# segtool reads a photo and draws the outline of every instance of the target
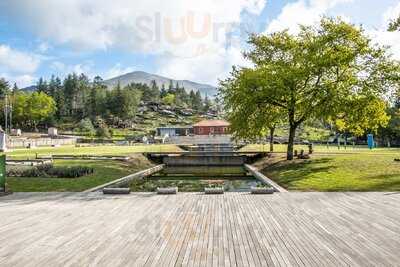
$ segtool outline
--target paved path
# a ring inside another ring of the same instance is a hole
[[[256,196],[243,193],[228,193],[224,195],[206,195],[191,193],[181,193],[177,195],[159,196],[152,194],[134,194],[126,196],[106,197],[97,193],[85,194],[17,194],[0,198],[0,266],[192,266],[400,266],[400,193],[280,193]]]

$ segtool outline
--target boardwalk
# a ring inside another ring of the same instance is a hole
[[[285,193],[263,196],[255,196],[243,193],[231,193],[215,196],[187,193],[169,196],[159,196],[151,194],[134,194],[126,196],[108,197],[96,193],[86,194],[18,194],[0,198],[0,266],[231,266],[400,266],[400,193]]]

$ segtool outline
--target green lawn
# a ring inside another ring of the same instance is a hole
[[[277,182],[284,187],[290,190],[313,191],[400,191],[400,162],[394,162],[395,154],[387,153],[374,154],[372,153],[365,153],[337,155],[313,155],[310,160],[295,160],[291,162],[285,160],[283,155],[276,156],[267,161],[268,165],[263,171],[266,175]]]
[[[34,158],[36,154],[41,155],[55,155],[59,154],[80,155],[78,154],[87,155],[127,155],[136,153],[151,152],[168,152],[181,151],[178,147],[174,145],[139,145],[135,146],[99,146],[77,147],[73,146],[49,147],[40,147],[32,149],[14,149],[11,151],[6,153],[7,156],[14,158],[20,158],[24,159],[29,158]]]
[[[339,150],[337,146],[332,145],[328,147],[325,145],[314,145],[314,150],[316,153],[331,154],[344,154],[342,153],[351,154],[355,153],[380,154],[398,154],[400,158],[400,148],[387,148],[383,147],[379,148],[375,148],[371,150],[366,147],[368,146],[355,146],[354,148],[350,145],[345,149],[342,145]],[[240,150],[246,152],[258,151],[262,151],[269,152],[269,144],[261,145],[263,144],[250,144],[252,145],[247,145]],[[286,152],[287,145],[283,144],[274,144],[274,152],[282,152],[280,153]],[[299,151],[302,149],[306,152],[308,152],[308,147],[305,145],[295,145],[295,149]]]
[[[93,174],[86,176],[72,179],[70,178],[35,178],[37,177],[21,178],[11,177],[7,178],[7,182],[10,189],[14,192],[59,192],[63,191],[68,192],[76,192],[85,190],[108,182],[138,171],[142,170],[151,166],[149,162],[142,157],[138,157],[130,162],[125,162],[109,160],[55,160],[55,166],[66,166],[81,165],[91,167],[95,170]]]
[[[270,177],[289,190],[318,191],[400,191],[400,162],[395,162],[393,158],[400,158],[400,149],[381,148],[370,150],[364,147],[351,148],[338,150],[335,146],[328,149],[324,146],[315,146],[315,153],[310,161],[297,160],[290,162],[284,161],[284,154],[277,153],[275,157],[268,161],[269,166],[263,171]],[[6,153],[8,157],[25,159],[34,158],[36,153],[40,155],[60,154],[111,155],[131,155],[136,158],[130,163],[107,160],[96,161],[84,160],[56,160],[55,165],[81,165],[90,166],[95,169],[95,174],[75,179],[45,178],[7,178],[8,184],[13,191],[81,191],[121,177],[128,174],[147,168],[149,164],[140,153],[145,152],[164,152],[181,151],[176,145],[140,145],[138,146],[106,146],[84,147],[66,146],[54,148],[17,149]],[[268,145],[249,145],[241,150],[247,151],[268,151]],[[285,152],[286,145],[275,145],[275,152]],[[297,150],[306,149],[306,146],[296,146]]]

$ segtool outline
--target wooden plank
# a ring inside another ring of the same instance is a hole
[[[0,247],[0,266],[201,266],[394,266],[399,266],[398,253],[400,249],[400,194],[378,193],[311,193],[291,193],[253,196],[247,193],[227,193],[223,195],[205,195],[197,193],[180,193],[176,195],[162,196],[146,193],[137,193],[121,196],[105,196],[99,193],[81,194],[59,193],[31,193],[10,195],[0,199],[0,243],[5,245]]]

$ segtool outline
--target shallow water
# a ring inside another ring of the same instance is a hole
[[[177,167],[167,167],[158,173],[144,179],[133,181],[130,185],[131,190],[137,192],[153,192],[159,187],[178,187],[180,192],[203,192],[205,187],[212,186],[223,186],[225,191],[230,192],[236,192],[249,191],[251,186],[256,186],[259,182],[252,176],[248,175],[245,169],[239,166],[226,166],[219,167],[199,166]]]

